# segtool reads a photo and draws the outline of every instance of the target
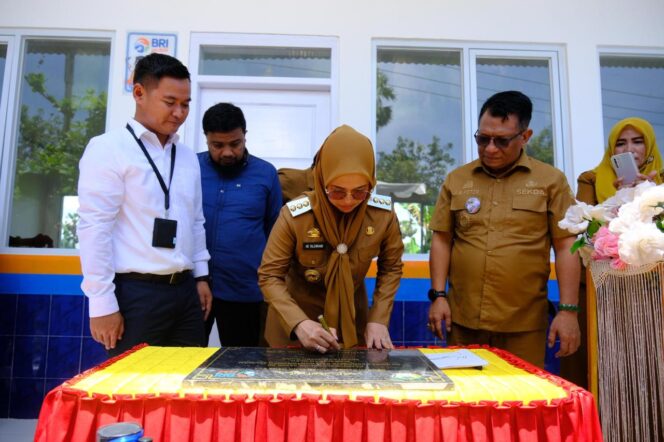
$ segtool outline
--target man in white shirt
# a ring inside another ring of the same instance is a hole
[[[190,77],[187,68],[175,58],[161,54],[151,54],[140,60],[135,68],[133,94],[136,105],[135,115],[126,126],[91,139],[81,159],[78,192],[80,204],[78,230],[83,277],[82,289],[89,299],[90,328],[92,337],[105,346],[110,356],[115,356],[140,343],[167,346],[205,346],[204,320],[210,312],[212,297],[208,283],[208,262],[210,255],[206,249],[199,166],[194,151],[179,143],[177,131],[188,115],[190,99]]]

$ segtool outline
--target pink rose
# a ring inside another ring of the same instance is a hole
[[[623,269],[626,265],[620,258],[618,244],[618,236],[610,231],[607,226],[602,226],[592,238],[594,250],[591,256],[596,260],[601,260],[610,259],[611,261],[610,266],[615,269]]]

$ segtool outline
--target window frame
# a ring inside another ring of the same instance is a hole
[[[461,52],[461,70],[462,144],[462,165],[479,158],[473,137],[478,125],[477,84],[476,63],[477,57],[548,59],[550,64],[550,80],[552,107],[552,132],[554,143],[554,155],[555,167],[563,171],[569,182],[574,182],[570,130],[570,110],[568,98],[566,51],[564,46],[549,44],[509,44],[486,42],[455,42],[440,40],[411,40],[384,38],[374,38],[371,45],[371,70],[372,74],[371,85],[371,140],[376,145],[377,134],[376,127],[377,73],[379,48],[422,49],[456,50]],[[404,254],[403,259],[411,261],[428,261],[428,253],[417,254]]]
[[[604,104],[602,96],[601,56],[633,57],[645,57],[662,58],[664,61],[664,48],[658,47],[634,47],[612,46],[598,46],[596,51],[597,55],[596,60],[597,64],[596,67],[597,69],[599,108],[601,116],[600,121],[600,133],[602,137],[600,145],[605,147],[606,143],[606,140],[604,136]]]
[[[54,30],[42,29],[37,30],[9,29],[0,34],[0,41],[8,40],[12,43],[8,50],[3,89],[2,101],[0,103],[0,115],[5,115],[4,121],[0,119],[0,138],[2,145],[0,152],[0,253],[4,254],[59,255],[78,255],[78,249],[54,248],[50,249],[15,247],[9,247],[8,243],[10,232],[10,219],[13,206],[13,195],[15,182],[18,139],[18,117],[19,113],[21,76],[24,62],[24,53],[27,40],[105,41],[109,43],[109,67],[108,96],[105,126],[108,127],[110,120],[110,108],[114,77],[114,69],[116,36],[114,32]]]
[[[192,90],[192,100],[199,103],[202,88],[253,89],[276,89],[306,91],[330,91],[330,127],[335,127],[335,123],[339,120],[339,42],[338,37],[255,34],[241,33],[243,34],[227,33],[193,32],[190,38],[189,56]],[[331,65],[330,78],[268,77],[235,76],[223,75],[205,75],[199,74],[199,65],[202,46],[242,46],[323,48],[330,49]],[[197,127],[202,118],[195,109],[188,117],[184,125],[185,142],[193,147]]]

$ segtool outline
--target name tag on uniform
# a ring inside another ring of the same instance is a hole
[[[305,242],[303,246],[304,250],[321,250],[325,249],[325,242]]]

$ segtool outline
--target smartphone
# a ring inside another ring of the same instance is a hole
[[[634,156],[629,152],[619,154],[611,156],[611,164],[618,178],[623,177],[623,184],[628,185],[633,183],[636,179],[639,172],[638,168],[635,162]]]

